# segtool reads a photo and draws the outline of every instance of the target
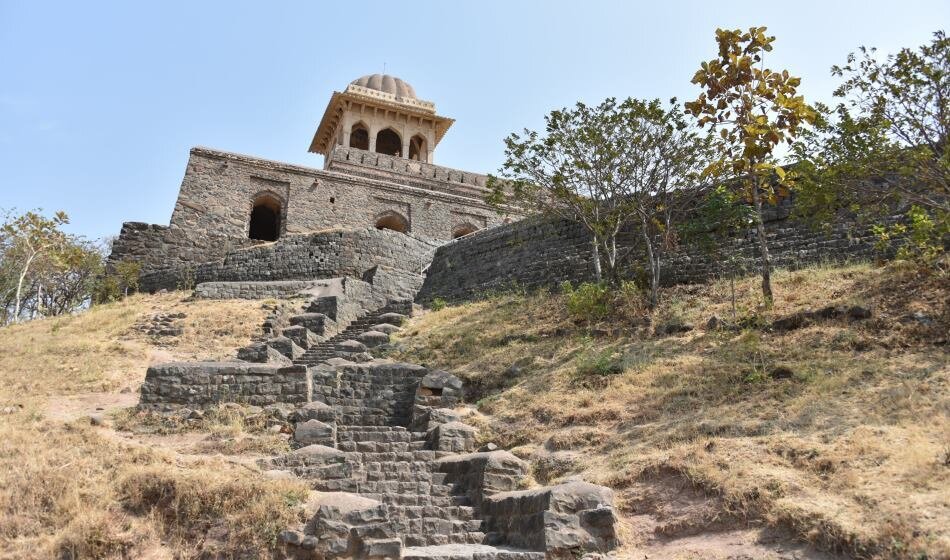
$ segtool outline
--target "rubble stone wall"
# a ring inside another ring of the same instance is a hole
[[[437,250],[418,299],[424,303],[439,298],[454,301],[477,298],[492,292],[517,287],[529,288],[554,287],[566,280],[576,283],[593,279],[590,235],[580,226],[563,220],[537,217],[479,232],[443,245]],[[769,208],[765,218],[773,266],[794,269],[821,263],[868,260],[876,258],[875,237],[869,227],[844,218],[825,231],[818,231],[791,217],[791,202],[787,201],[777,207]],[[698,283],[726,274],[723,263],[732,260],[743,274],[757,271],[758,249],[755,231],[750,228],[728,241],[717,257],[694,245],[685,245],[662,262],[662,276],[665,284]],[[637,267],[644,266],[643,250],[637,234],[629,231],[620,237],[621,251],[627,250],[632,257],[626,276],[634,276]]]
[[[166,363],[149,367],[141,391],[141,406],[166,409],[178,407],[199,408],[223,402],[240,402],[260,406],[278,403],[303,403],[311,400],[311,381],[306,366],[284,366],[239,362],[190,362],[186,363]]]
[[[198,147],[192,149],[169,226],[129,222],[124,225],[114,245],[110,263],[126,260],[140,261],[145,272],[175,268],[219,259],[235,249],[262,244],[248,238],[251,211],[256,201],[265,196],[279,205],[281,237],[333,228],[371,228],[381,216],[396,212],[408,222],[408,232],[418,238],[440,241],[451,239],[455,230],[466,225],[483,228],[499,224],[505,219],[484,202],[484,176],[350,148],[339,148],[329,156],[327,169],[322,170]]]
[[[386,230],[368,228],[359,230],[339,229],[284,237],[275,242],[228,252],[223,259],[191,266],[169,267],[144,273],[140,280],[140,290],[151,292],[162,289],[190,288],[203,282],[237,282],[307,280],[346,276],[361,278],[375,267],[384,267],[394,270],[392,274],[408,278],[419,275],[430,260],[435,246],[429,242],[407,235]]]

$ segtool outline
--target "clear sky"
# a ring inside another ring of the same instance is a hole
[[[581,100],[595,103],[609,96],[694,98],[699,90],[688,82],[701,60],[715,56],[714,28],[765,25],[778,37],[769,65],[802,76],[805,99],[829,101],[836,82],[828,69],[862,43],[887,52],[928,42],[933,31],[950,28],[950,1],[671,1],[472,1],[246,2],[242,1],[62,2],[0,0],[0,208],[66,210],[72,218],[70,230],[93,238],[117,234],[123,220],[168,224],[190,147],[199,145],[316,167],[322,166],[322,158],[306,151],[331,94],[359,76],[384,70],[413,84],[420,98],[436,102],[438,113],[458,119],[436,151],[436,163],[478,172],[495,172],[502,159],[502,138],[514,130],[539,127],[546,112]]]

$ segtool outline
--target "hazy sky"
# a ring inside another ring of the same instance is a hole
[[[495,172],[502,158],[502,138],[515,129],[539,126],[546,111],[582,100],[593,104],[609,96],[694,98],[699,90],[688,82],[701,60],[715,56],[714,28],[765,25],[778,37],[769,65],[801,76],[807,101],[828,100],[836,83],[828,69],[860,44],[873,45],[886,52],[927,42],[933,30],[950,28],[950,1],[922,1],[678,2],[536,1],[243,2],[239,1],[61,2],[0,0],[0,208],[66,210],[72,218],[71,231],[94,237],[117,234],[123,220],[168,224],[190,147],[200,145],[317,167],[323,159],[306,151],[330,95],[361,75],[386,71],[411,83],[421,98],[434,101],[440,114],[458,119],[436,151],[436,163],[478,172]]]

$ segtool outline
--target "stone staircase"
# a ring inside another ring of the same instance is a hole
[[[373,357],[369,350],[389,341],[412,312],[412,301],[393,301],[371,312],[341,314],[343,300],[320,296],[304,306],[304,313],[289,317],[289,328],[275,322],[268,339],[240,350],[240,362],[200,362],[151,366],[142,389],[142,406],[166,411],[179,406],[200,407],[233,400],[254,404],[291,403],[298,405],[288,419],[293,425],[293,451],[261,462],[265,470],[285,471],[308,482],[314,492],[306,506],[307,522],[284,530],[278,538],[282,558],[321,560],[333,558],[392,558],[456,560],[540,560],[544,558],[574,558],[590,552],[606,551],[616,545],[610,489],[579,482],[531,490],[519,490],[529,466],[514,455],[491,446],[475,452],[475,429],[462,423],[455,408],[461,401],[462,382],[450,373]],[[329,334],[325,326],[332,325],[338,334]]]
[[[295,364],[311,366],[341,355],[335,347],[342,342],[352,340],[368,345],[360,340],[361,335],[371,331],[379,332],[372,327],[380,327],[390,331],[387,335],[396,330],[400,324],[412,314],[412,301],[400,301],[391,303],[352,322],[342,332],[316,344],[310,346],[302,356],[294,360]]]

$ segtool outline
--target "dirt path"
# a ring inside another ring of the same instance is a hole
[[[794,542],[785,535],[762,529],[736,529],[713,532],[703,532],[695,535],[674,539],[655,540],[625,552],[621,557],[633,560],[802,560],[838,560],[840,557],[821,552],[806,544]]]

